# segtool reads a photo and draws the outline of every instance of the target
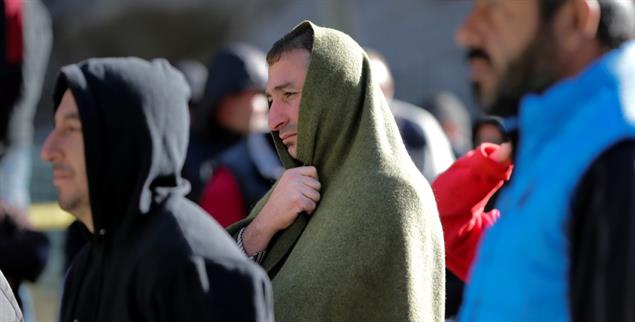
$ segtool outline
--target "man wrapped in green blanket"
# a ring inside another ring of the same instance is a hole
[[[273,283],[275,315],[277,321],[442,321],[444,314],[444,255],[443,238],[435,201],[429,185],[409,158],[388,105],[373,77],[367,56],[357,43],[344,33],[303,22],[274,44],[268,55],[269,77],[266,89],[270,104],[269,124],[281,160],[287,170],[273,187],[254,208],[248,218],[228,228],[246,254],[259,262],[267,271]]]

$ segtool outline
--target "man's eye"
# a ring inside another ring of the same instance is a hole
[[[287,92],[285,93],[284,94],[285,98],[289,98],[295,94],[297,93],[291,92]]]

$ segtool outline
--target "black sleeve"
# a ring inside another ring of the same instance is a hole
[[[221,263],[214,263],[198,258],[193,258],[191,265],[181,265],[165,275],[158,284],[150,290],[151,306],[141,305],[145,309],[144,318],[140,320],[163,322],[184,321],[205,321],[270,322],[274,321],[273,312],[273,299],[271,285],[265,272],[246,258],[239,261],[226,259]]]
[[[465,286],[464,282],[448,269],[446,269],[446,295],[445,312],[445,316],[446,320],[451,319],[456,319],[463,300],[463,294]]]
[[[635,141],[623,141],[602,154],[592,165],[576,189],[571,205],[572,215],[569,229],[571,241],[570,301],[572,321],[635,321]]]
[[[242,268],[231,273],[236,279],[229,278],[217,279],[216,287],[220,290],[214,294],[214,301],[218,307],[221,307],[227,320],[240,321],[251,321],[274,322],[273,301],[273,293],[270,281],[266,273],[256,264],[248,260]]]
[[[8,280],[19,282],[23,280],[35,281],[44,269],[48,258],[49,244],[48,238],[43,233],[26,229],[20,229],[9,216],[4,216],[4,219],[0,220],[0,268],[6,276]]]

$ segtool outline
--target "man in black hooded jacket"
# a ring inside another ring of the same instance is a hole
[[[55,127],[42,147],[42,158],[52,163],[60,206],[78,218],[83,224],[89,243],[80,251],[69,269],[65,283],[60,315],[62,321],[272,321],[271,287],[264,272],[246,259],[220,226],[194,204],[183,197],[189,186],[180,175],[188,139],[188,117],[187,106],[189,91],[182,75],[162,60],[149,62],[134,58],[110,58],[90,60],[63,68],[58,78],[55,93]]]

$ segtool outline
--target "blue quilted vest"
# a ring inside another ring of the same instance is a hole
[[[568,280],[570,244],[567,233],[572,195],[581,178],[593,161],[611,146],[627,138],[635,138],[635,42],[632,41],[604,56],[576,77],[559,83],[541,95],[526,96],[522,101],[519,118],[520,139],[513,179],[499,197],[497,206],[502,216],[485,235],[472,271],[460,316],[460,321],[569,321]]]

